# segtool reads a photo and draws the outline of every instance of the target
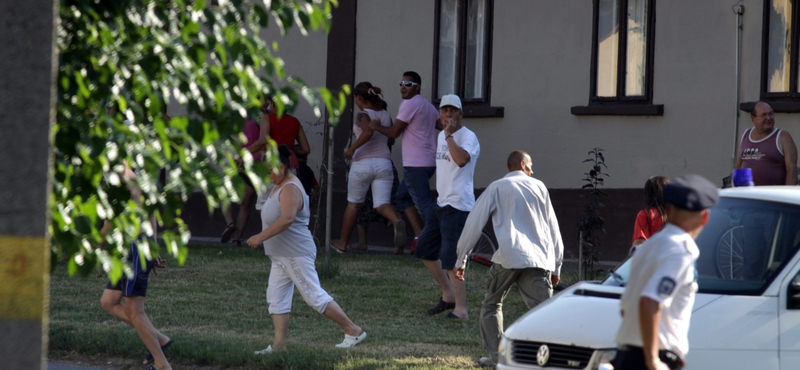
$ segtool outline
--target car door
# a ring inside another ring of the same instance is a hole
[[[800,263],[797,263],[786,276],[781,285],[779,311],[779,354],[781,370],[795,370],[800,369]]]

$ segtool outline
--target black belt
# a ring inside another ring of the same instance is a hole
[[[618,349],[613,364],[616,370],[637,369],[646,369],[644,352],[641,347],[626,345],[621,345]],[[659,350],[659,359],[671,369],[676,370],[682,369],[685,365],[685,360],[675,352],[667,350]]]

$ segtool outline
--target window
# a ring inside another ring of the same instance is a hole
[[[770,102],[776,112],[800,112],[800,74],[798,70],[798,48],[797,44],[800,39],[800,30],[798,26],[798,11],[795,0],[764,0],[764,8],[762,54],[761,99]],[[743,107],[749,103],[743,103]]]
[[[590,102],[588,107],[572,107],[572,113],[578,115],[584,114],[633,115],[663,115],[663,105],[652,105],[653,56],[654,50],[655,0],[594,0],[593,39],[590,92]]]
[[[435,37],[433,90],[436,102],[445,94],[456,94],[461,98],[464,106],[463,112],[466,117],[503,117],[503,107],[490,107],[491,36],[493,0],[439,0],[436,5]]]

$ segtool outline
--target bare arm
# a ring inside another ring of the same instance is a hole
[[[269,136],[271,127],[269,118],[268,114],[264,113],[261,117],[260,122],[260,129],[259,138],[253,143],[248,147],[248,152],[255,153],[265,148],[267,141],[267,137]]]
[[[399,137],[409,124],[398,119],[389,127],[385,127],[381,125],[381,121],[379,119],[375,119],[370,122],[369,127],[374,130],[379,132],[384,135],[392,139]]]
[[[369,125],[362,121],[357,123],[358,127],[362,129],[362,133],[350,147],[345,151],[345,157],[351,160],[356,150],[362,146],[369,141],[373,134],[373,130],[369,126]]]
[[[647,297],[641,297],[639,303],[639,321],[643,346],[643,350],[645,357],[645,363],[648,369],[652,370],[659,369],[669,369],[660,359],[658,354],[659,350],[658,328],[660,321],[660,303]]]
[[[796,146],[789,134],[785,132],[781,132],[781,135],[779,141],[783,151],[785,160],[786,174],[785,185],[797,185],[797,161],[798,155]]]
[[[736,155],[736,161],[734,167],[734,169],[738,169],[741,168],[742,165],[741,148],[740,149]],[[744,136],[744,132],[742,135],[742,137],[740,137],[740,144],[742,141]]]
[[[308,155],[310,152],[310,147],[305,133],[301,125],[296,138],[299,145],[299,150],[295,151],[295,155]]]
[[[299,208],[302,207],[302,196],[299,190],[296,186],[285,184],[285,187],[279,195],[279,199],[281,210],[281,216],[267,228],[260,233],[249,238],[246,243],[251,247],[255,248],[260,245],[266,240],[288,229],[294,221]]]
[[[446,140],[451,157],[454,161],[459,167],[464,167],[470,160],[470,156],[468,152],[460,147],[452,136],[447,136]]]

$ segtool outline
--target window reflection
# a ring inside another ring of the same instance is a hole
[[[770,4],[768,44],[767,69],[767,92],[790,92],[790,77],[791,69],[789,69],[791,56],[791,19],[794,0],[771,0]]]
[[[597,97],[613,97],[617,96],[617,67],[619,51],[619,23],[618,14],[619,4],[620,0],[599,0],[598,29],[597,64]]]
[[[438,95],[439,99],[443,95],[456,93],[456,79],[458,67],[457,63],[459,38],[458,25],[458,17],[460,5],[460,1],[456,0],[441,0],[441,7],[439,23],[440,27],[439,31]]]
[[[628,0],[627,15],[628,13],[627,32],[626,79],[625,96],[640,96],[644,95],[646,66],[647,58],[647,22],[648,18],[647,9],[647,0]]]

